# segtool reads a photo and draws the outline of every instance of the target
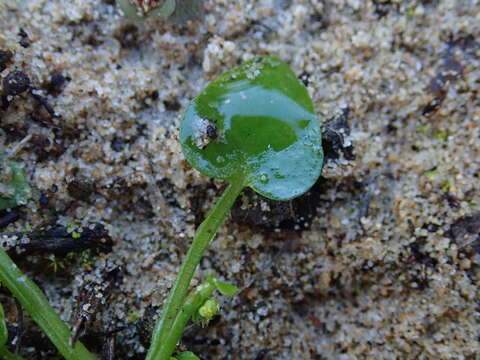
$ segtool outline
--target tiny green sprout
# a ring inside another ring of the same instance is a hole
[[[71,228],[76,226],[76,225],[75,221],[71,220],[72,221],[69,221],[66,225],[67,228]]]
[[[13,161],[6,160],[0,155],[0,210],[15,207],[19,205],[25,204],[31,195],[31,190],[27,181],[19,164]]]
[[[425,174],[428,178],[432,179],[438,174],[438,170],[436,168],[432,168],[434,169],[428,170],[426,171]]]
[[[74,230],[71,234],[72,238],[74,239],[78,239],[82,236],[81,235],[79,232],[75,231]]]
[[[413,17],[415,15],[415,11],[417,7],[417,5],[413,5],[415,6],[412,6],[408,8],[407,7],[406,13],[407,17]]]
[[[140,314],[136,311],[133,311],[129,313],[127,317],[130,322],[134,322],[140,318]]]
[[[53,271],[55,274],[57,273],[59,269],[64,269],[65,267],[65,266],[62,259],[59,260],[55,255],[52,255],[48,257],[48,259],[50,262],[49,266]]]
[[[80,264],[85,265],[90,265],[95,262],[96,256],[93,250],[89,249],[87,249],[83,251],[78,255],[80,260],[79,259]]]
[[[188,295],[188,289],[196,268],[204,253],[241,191],[247,186],[266,197],[277,200],[289,200],[304,193],[318,180],[323,164],[323,150],[321,144],[320,123],[315,113],[313,103],[306,88],[285,62],[270,56],[262,56],[253,59],[225,73],[210,83],[188,106],[181,120],[180,137],[183,153],[190,164],[204,175],[228,181],[230,184],[198,229],[165,305],[162,315],[155,327],[146,360],[169,360],[193,309],[199,304],[200,296]],[[210,281],[207,287],[232,296],[238,289],[219,282]]]
[[[453,185],[452,181],[449,179],[445,180],[441,185],[441,190],[444,192],[448,192]]]
[[[70,261],[75,259],[78,255],[77,253],[72,251],[72,252],[67,253],[65,257],[66,259]]]
[[[466,200],[468,208],[471,209],[471,210],[476,208],[480,206],[480,203],[477,203],[470,199],[468,200]]]
[[[448,136],[448,130],[441,130],[443,131],[438,131],[433,137],[436,139],[444,141],[447,140]]]
[[[423,124],[422,125],[418,125],[416,128],[416,132],[419,133],[425,133],[427,131],[428,127],[427,125]]]

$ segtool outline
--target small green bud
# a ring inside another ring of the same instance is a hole
[[[219,304],[217,300],[215,299],[209,299],[202,305],[198,311],[199,315],[203,318],[207,320],[210,320],[211,318],[219,313]]]

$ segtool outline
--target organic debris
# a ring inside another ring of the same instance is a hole
[[[108,254],[112,250],[113,242],[108,232],[102,224],[93,224],[93,225],[76,229],[63,227],[59,226],[48,229],[41,229],[26,233],[15,233],[3,234],[8,237],[15,236],[23,240],[14,247],[9,250],[12,255],[19,254],[23,255],[43,253],[59,255],[65,255],[72,252],[81,252],[87,250],[93,250]]]

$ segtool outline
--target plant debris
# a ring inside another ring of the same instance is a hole
[[[76,299],[76,310],[74,316],[75,320],[70,340],[70,344],[73,348],[78,339],[85,335],[92,323],[96,318],[98,314],[108,303],[111,292],[114,286],[119,286],[121,277],[121,268],[115,267],[107,271],[106,269],[102,276],[102,280],[99,282],[88,282],[84,284]],[[110,352],[109,347],[106,352]]]
[[[0,73],[4,71],[9,63],[10,63],[13,56],[12,52],[8,50],[2,49],[0,49]]]
[[[342,154],[346,160],[355,160],[354,149],[351,140],[346,140],[351,133],[351,130],[348,121],[350,110],[346,108],[342,110],[340,115],[331,119],[323,124],[322,135],[322,146],[324,150],[326,160],[337,160]]]
[[[20,71],[11,71],[3,80],[3,96],[16,96],[21,94],[27,91],[30,87],[30,80],[28,76],[24,72]]]
[[[462,217],[456,220],[451,226],[447,234],[452,238],[452,240],[456,243],[460,249],[473,249],[478,253],[480,253],[480,213],[477,212],[467,216]]]
[[[112,251],[113,241],[108,232],[102,224],[94,224],[87,227],[83,227],[75,230],[64,227],[54,227],[50,229],[42,230],[37,230],[27,233],[22,233],[2,234],[8,236],[15,236],[23,240],[10,250],[13,257],[16,254],[23,255],[45,253],[59,255],[66,255],[72,252],[80,252],[86,250],[96,250],[103,253],[108,253]]]

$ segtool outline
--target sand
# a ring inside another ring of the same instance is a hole
[[[226,185],[200,175],[185,162],[178,140],[178,121],[184,107],[211,79],[243,61],[262,54],[278,56],[306,81],[321,121],[326,122],[348,108],[351,133],[343,139],[354,148],[355,160],[341,158],[328,160],[307,228],[277,229],[227,220],[201,263],[198,279],[210,273],[243,289],[234,299],[222,298],[221,316],[207,327],[189,327],[181,347],[193,351],[203,359],[474,359],[479,355],[480,217],[480,2],[476,0],[387,1],[333,0],[274,0],[204,1],[205,15],[200,20],[181,25],[156,20],[134,21],[124,19],[111,1],[77,0],[3,0],[0,4],[0,48],[14,53],[0,77],[18,69],[28,75],[34,94],[44,97],[54,111],[49,113],[30,93],[15,95],[6,111],[0,110],[0,144],[7,152],[26,137],[32,136],[15,158],[23,166],[34,195],[19,211],[19,219],[2,229],[4,233],[29,231],[51,225],[68,225],[69,232],[102,223],[115,243],[112,252],[88,260],[75,256],[60,270],[37,265],[49,260],[45,253],[29,255],[18,265],[39,283],[62,318],[74,325],[75,298],[83,284],[101,279],[106,268],[122,267],[122,282],[114,287],[91,328],[101,332],[124,326],[116,335],[117,359],[143,359],[147,339],[138,326],[149,306],[159,312],[198,223]],[[20,347],[27,359],[41,359],[33,345]],[[9,245],[23,240],[9,236]],[[48,205],[38,200],[47,195]],[[9,303],[5,293],[0,300]]]

